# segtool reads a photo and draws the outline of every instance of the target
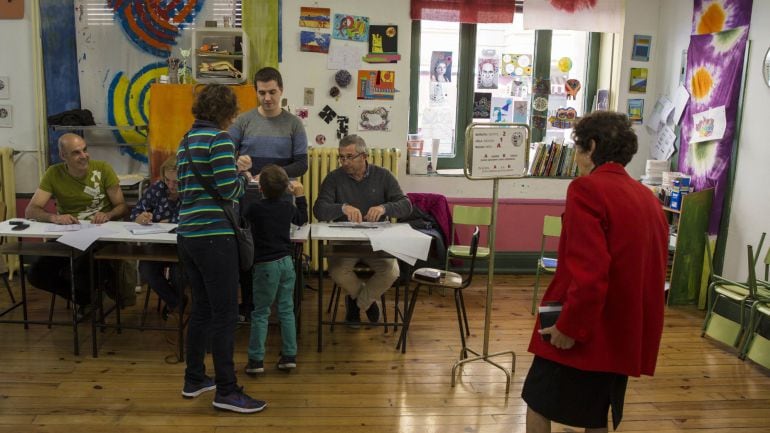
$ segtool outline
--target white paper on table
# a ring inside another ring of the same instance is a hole
[[[719,106],[699,113],[693,114],[693,128],[690,140],[690,143],[719,140],[723,138],[726,128],[726,119],[725,106]]]
[[[665,96],[661,96],[656,103],[651,115],[647,117],[646,126],[651,133],[658,132],[661,126],[665,124],[669,115],[674,108],[674,105],[669,98]]]
[[[44,232],[68,232],[77,231],[89,228],[93,226],[90,222],[83,222],[78,224],[67,224],[63,225],[51,223],[44,224]]]
[[[327,57],[327,69],[332,70],[347,70],[353,75],[353,79],[355,79],[355,72],[361,68],[361,64],[362,58],[365,54],[365,45],[346,45],[338,44],[336,40],[335,43],[330,44],[329,51]]]
[[[664,125],[658,132],[656,141],[651,148],[651,158],[658,160],[666,160],[674,153],[674,143],[676,139],[676,135],[673,129],[669,125]]]
[[[367,234],[374,251],[383,250],[395,256],[408,256],[417,259],[427,260],[431,242],[431,237],[413,229],[408,225],[396,225],[383,230],[373,231]]]
[[[675,91],[673,105],[674,103],[673,118],[669,119],[671,123],[675,125],[679,123],[680,120],[687,103],[689,101],[690,95],[684,86],[680,85]]]
[[[100,226],[94,225],[92,227],[66,233],[56,240],[61,243],[83,251],[87,250],[90,246],[102,236],[113,233],[116,231]]]

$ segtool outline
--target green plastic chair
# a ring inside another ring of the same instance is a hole
[[[761,334],[760,327],[763,319],[770,319],[770,277],[770,247],[764,259],[765,270],[763,281],[756,278],[755,266],[756,261],[751,263],[749,269],[749,276],[748,283],[752,296],[756,301],[752,305],[746,337],[742,347],[740,356],[743,360],[747,358],[765,367],[770,369],[770,336]],[[748,257],[750,261],[755,260],[757,256],[753,255],[749,245],[749,250]]]
[[[546,215],[544,219],[541,241],[541,248],[539,257],[537,263],[536,278],[534,286],[531,311],[534,316],[536,310],[539,287],[539,281],[541,273],[546,273],[551,274],[555,273],[557,267],[556,258],[548,258],[544,256],[545,252],[545,246],[546,242],[549,237],[559,237],[561,233],[562,223],[561,217]],[[552,259],[554,263],[549,263]]]
[[[491,207],[479,207],[455,205],[452,212],[452,224],[449,236],[453,236],[456,225],[483,226],[490,226],[491,222]],[[445,265],[445,271],[449,271],[449,259],[456,258],[467,260],[473,257],[471,250],[470,245],[456,244],[452,243],[447,250]],[[478,246],[475,259],[487,259],[491,250],[487,247]],[[454,241],[453,237],[450,241]]]
[[[706,233],[706,252],[709,259],[706,261],[709,271],[709,284],[707,294],[707,312],[704,322],[701,337],[706,336],[730,346],[740,349],[740,343],[750,322],[745,311],[750,310],[756,299],[749,285],[750,281],[742,283],[733,281],[713,273],[712,260],[713,256],[710,243]],[[758,258],[752,253],[749,259],[749,269],[751,275],[754,264]],[[762,247],[766,233],[761,234],[758,252]],[[725,314],[733,309],[738,308],[737,319],[734,314]],[[753,252],[753,246],[747,245],[748,250]],[[717,311],[717,307],[722,306],[723,312]]]

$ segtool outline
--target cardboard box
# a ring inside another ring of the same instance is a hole
[[[428,171],[429,157],[425,156],[408,156],[408,163],[407,170],[408,174],[413,175],[427,175]]]

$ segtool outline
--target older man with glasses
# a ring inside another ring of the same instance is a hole
[[[314,215],[321,221],[375,222],[390,218],[403,218],[411,213],[412,207],[407,197],[402,191],[395,177],[388,170],[368,163],[368,151],[365,141],[357,135],[348,135],[339,142],[339,157],[340,167],[327,175],[323,182],[313,208]],[[376,302],[398,277],[399,270],[396,259],[385,259],[329,258],[329,272],[334,281],[347,292],[346,301],[346,321],[354,325],[360,322],[360,309],[365,309],[369,321],[375,323],[379,321],[380,311]],[[364,281],[353,271],[361,260],[375,273],[368,279]]]

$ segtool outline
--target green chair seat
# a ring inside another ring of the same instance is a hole
[[[447,251],[450,257],[465,258],[471,258],[470,246],[464,245],[451,245]],[[486,247],[478,247],[476,258],[484,258],[488,257],[490,253],[490,249]]]
[[[747,299],[750,295],[749,290],[743,287],[736,285],[719,285],[714,288],[715,292],[736,301],[743,301]]]

